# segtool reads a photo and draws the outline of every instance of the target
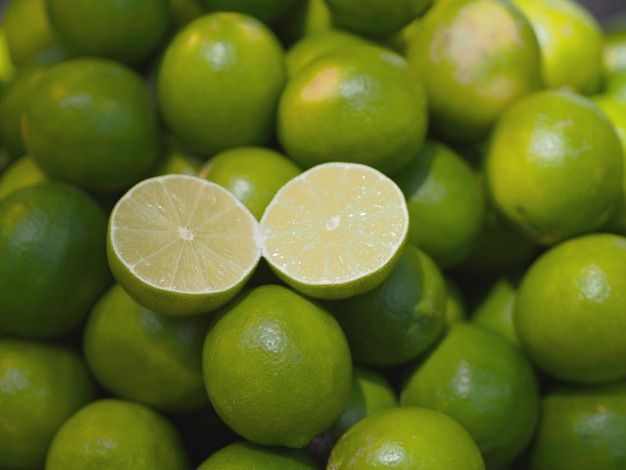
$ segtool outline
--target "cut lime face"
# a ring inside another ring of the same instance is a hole
[[[391,270],[406,239],[408,228],[408,213],[405,198],[395,183],[379,171],[363,164],[333,162],[316,166],[295,177],[280,189],[268,206],[260,222],[263,255],[277,275],[292,287],[312,297],[330,299],[344,298],[364,292],[378,285]]]
[[[162,313],[184,315],[201,313],[213,310],[230,300],[243,286],[254,270],[260,258],[258,223],[248,209],[229,192],[217,184],[189,175],[167,175],[144,180],[129,190],[116,204],[110,215],[107,244],[109,264],[116,279],[136,301],[145,307]]]

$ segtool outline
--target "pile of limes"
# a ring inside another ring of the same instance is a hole
[[[602,24],[573,0],[9,0],[0,23],[0,469],[228,470],[379,469],[424,470],[626,470],[626,17]]]

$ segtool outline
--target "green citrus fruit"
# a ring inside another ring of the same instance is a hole
[[[163,416],[150,408],[130,401],[115,399],[101,399],[84,406],[62,425],[52,441],[46,460],[46,470],[77,470],[94,469],[139,470],[187,470],[187,465],[185,451],[179,436],[172,424]]]
[[[446,295],[445,316],[444,323],[444,331],[447,333],[456,322],[461,322],[467,320],[468,316],[467,311],[467,302],[464,294],[457,282],[453,278],[448,275],[444,276]]]
[[[157,164],[153,167],[150,176],[162,176],[172,174],[181,174],[193,176],[199,173],[201,166],[201,159],[183,149],[179,142],[174,138],[169,136],[165,139],[164,148]]]
[[[339,299],[361,294],[380,284],[393,268],[406,241],[409,222],[405,198],[395,183],[383,174],[369,166],[352,163],[333,162],[316,166],[293,178],[278,191],[266,209],[260,223],[263,256],[277,276],[287,284],[309,296],[326,299]]]
[[[224,11],[237,12],[252,16],[267,24],[273,23],[296,6],[304,2],[301,0],[265,0],[261,2],[257,0],[198,0],[208,12],[220,12]]]
[[[375,46],[364,45],[339,48],[318,58],[299,71],[287,84],[280,100],[277,122],[279,140],[288,155],[304,168],[332,161],[344,161],[367,164],[390,175],[398,171],[407,164],[423,144],[427,125],[426,99],[423,88],[402,57],[394,52]]]
[[[157,94],[161,113],[169,129],[188,147],[203,154],[211,154],[234,147],[265,145],[273,135],[276,106],[286,78],[283,49],[271,30],[253,17],[235,13],[213,13],[198,18],[181,30],[169,44],[162,59],[157,79]],[[249,79],[253,70],[254,80]]]
[[[603,36],[601,28],[594,16],[579,3],[571,0],[514,0],[513,3],[521,10],[531,23],[540,45],[542,60],[541,69],[545,85],[549,88],[558,88],[565,87],[584,94],[593,94],[601,88],[603,68]]]
[[[626,31],[623,27],[616,31],[608,31],[603,35],[604,39],[602,51],[602,59],[605,73],[608,74],[619,72],[626,71]]]
[[[541,91],[519,100],[502,115],[495,126],[485,160],[485,175],[488,193],[496,209],[513,225],[541,244],[550,245],[567,238],[599,229],[608,219],[622,198],[623,156],[620,141],[612,124],[592,101],[580,95],[564,91]]]
[[[242,147],[222,152],[210,158],[197,175],[221,185],[227,189],[248,208],[255,217],[260,220],[266,208],[278,190],[290,180],[300,174],[302,170],[292,161],[285,156],[275,151],[260,147]]]
[[[180,412],[199,408],[209,402],[204,387],[201,362],[203,341],[208,327],[208,318],[203,316],[177,317],[160,314],[142,307],[131,299],[119,284],[115,284],[95,304],[87,320],[83,338],[83,351],[90,369],[97,381],[115,396],[132,400],[166,411]]]
[[[625,69],[609,73],[605,77],[603,94],[596,95],[592,97],[607,95],[622,102],[626,101],[626,67]]]
[[[76,411],[94,398],[95,389],[87,368],[80,356],[67,347],[7,337],[2,337],[0,341],[0,469],[26,469],[43,468],[49,445],[58,428]]]
[[[538,416],[539,404],[539,392],[533,369],[521,352],[496,333],[470,323],[457,323],[426,360],[417,367],[402,390],[401,403],[435,409],[450,416],[466,428],[477,444],[487,465],[492,466],[509,463],[523,451],[532,438]]]
[[[40,79],[28,101],[22,122],[26,148],[37,164],[54,179],[64,180],[96,192],[114,192],[126,189],[146,175],[157,160],[159,148],[159,132],[156,114],[145,82],[136,72],[120,64],[108,60],[85,58],[65,61],[48,69]]]
[[[354,362],[375,366],[386,366],[403,364],[417,357],[431,346],[443,332],[445,321],[446,295],[444,279],[439,269],[430,257],[411,244],[406,244],[391,273],[377,286],[361,294],[330,303],[328,307],[342,327],[350,345]]]
[[[381,409],[358,422],[343,435],[333,449],[327,466],[327,470],[345,470],[349,469],[370,470],[389,468],[400,468],[404,470],[484,470],[485,466],[479,450],[469,433],[457,422],[445,414],[429,409],[410,406]]]
[[[398,31],[416,18],[434,2],[432,0],[325,0],[331,13],[331,19],[337,27],[353,31],[368,36],[384,36]]]
[[[24,156],[13,162],[0,175],[0,200],[15,190],[41,183],[48,180],[47,176],[41,170],[34,162],[32,158],[28,156]]]
[[[0,201],[0,283],[3,287],[0,291],[0,329],[12,333],[42,337],[50,337],[62,335],[77,326],[87,314],[93,302],[99,297],[110,281],[110,274],[107,266],[105,246],[106,234],[106,217],[97,202],[84,192],[68,185],[56,182],[47,182],[14,191]]]
[[[12,80],[16,72],[16,69],[12,61],[8,43],[7,35],[6,30],[4,24],[0,23],[0,83],[6,83]]]
[[[542,87],[540,72],[540,49],[532,27],[523,15],[509,3],[496,0],[469,0],[465,1],[440,1],[424,15],[407,45],[406,55],[409,62],[415,67],[426,90],[430,112],[434,127],[443,135],[449,138],[474,141],[484,137],[502,111],[519,98]]]
[[[292,44],[305,36],[332,29],[330,14],[328,7],[324,0],[305,0],[299,2],[285,15],[272,26],[285,44]]]
[[[471,322],[492,330],[498,333],[515,345],[519,345],[519,341],[515,327],[513,318],[517,288],[512,281],[504,277],[499,277],[493,284],[474,309],[471,315]]]
[[[514,323],[520,342],[531,358],[541,369],[562,380],[584,383],[604,382],[622,377],[626,374],[626,344],[623,340],[626,335],[626,318],[623,314],[623,306],[626,301],[626,279],[623,274],[626,261],[626,237],[598,233],[583,236],[558,244],[541,255],[528,269],[519,287],[514,312]]]
[[[264,446],[245,441],[239,441],[226,446],[214,453],[195,470],[314,470],[318,468],[303,450]]]
[[[248,440],[261,444],[303,447],[314,437],[329,427],[341,414],[350,393],[352,370],[350,353],[346,339],[334,318],[321,307],[289,289],[278,285],[265,285],[247,291],[225,307],[208,332],[203,351],[203,366],[205,385],[214,408],[227,425]]]
[[[409,212],[409,241],[422,249],[436,261],[439,266],[446,268],[460,263],[471,251],[478,235],[483,226],[485,214],[485,200],[476,172],[463,158],[444,144],[429,141],[423,146],[406,167],[394,179],[406,196]]]
[[[261,253],[258,237],[258,223],[246,207],[223,187],[200,178],[186,175],[167,175],[146,179],[134,186],[118,200],[110,215],[107,242],[107,255],[112,274],[137,303],[149,309],[162,313],[176,315],[193,315],[216,309],[235,296],[251,276],[258,263]]]
[[[102,0],[95,3],[89,0],[45,0],[50,21],[62,45],[74,56],[102,57],[131,65],[140,65],[150,58],[165,39],[170,27],[170,0],[138,0],[128,1]]]
[[[541,418],[534,443],[530,452],[530,470],[568,470],[578,468],[610,470],[618,470],[626,467],[626,449],[624,445],[626,441],[626,386],[623,382],[606,385],[587,387],[562,387],[549,393],[543,398]]]
[[[170,15],[175,28],[178,29],[185,27],[186,25],[204,14],[204,9],[199,2],[199,0],[169,0],[171,11]]]
[[[327,432],[334,441],[338,440],[345,432],[357,422],[376,411],[397,406],[398,402],[398,398],[395,391],[387,378],[379,372],[362,367],[357,366],[353,368],[351,391],[343,411]]]

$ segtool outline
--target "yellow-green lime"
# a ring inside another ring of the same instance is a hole
[[[159,107],[163,118],[170,131],[179,138],[184,145],[204,155],[210,155],[227,149],[244,146],[266,145],[273,136],[275,116],[279,96],[286,80],[286,71],[283,48],[274,34],[268,27],[253,17],[237,13],[218,12],[201,16],[184,27],[169,43],[160,64],[156,84]],[[249,79],[253,71],[255,80]]]
[[[511,280],[505,277],[501,277],[495,280],[489,289],[474,309],[471,315],[471,322],[492,330],[500,334],[505,338],[509,340],[512,344],[519,345],[519,341],[515,327],[513,318],[517,288]]]
[[[406,53],[407,59],[416,70],[426,90],[432,123],[438,132],[450,139],[477,141],[484,137],[500,114],[512,103],[523,96],[542,87],[539,44],[530,24],[520,11],[509,3],[496,0],[471,0],[467,1],[438,1],[424,16],[407,44]]]
[[[12,80],[13,77],[16,72],[16,69],[12,61],[11,56],[9,49],[7,35],[5,26],[2,24],[0,24],[0,83],[6,83]]]
[[[580,383],[598,383],[620,378],[626,375],[626,344],[623,340],[626,335],[626,317],[622,311],[626,300],[626,278],[623,273],[626,262],[626,237],[601,233],[593,233],[560,243],[542,254],[527,270],[520,284],[515,304],[514,323],[521,344],[535,364],[552,376],[562,380]]]
[[[177,412],[197,409],[208,403],[208,397],[204,388],[201,363],[203,342],[210,320],[205,316],[176,317],[157,313],[138,305],[119,284],[114,284],[96,303],[87,319],[83,335],[83,352],[92,374],[101,385],[115,396],[139,402],[164,411]]]
[[[625,69],[609,73],[605,76],[603,94],[594,95],[592,98],[605,95],[623,102],[626,101],[626,67]]]
[[[241,147],[222,152],[210,158],[199,172],[198,176],[214,182],[226,188],[245,205],[256,218],[260,220],[267,206],[280,188],[303,171],[294,162],[284,155],[268,148],[258,147]]]
[[[205,384],[212,404],[218,414],[230,428],[248,440],[260,444],[300,448],[305,446],[316,436],[330,427],[341,414],[348,399],[351,387],[352,365],[348,344],[340,327],[332,315],[317,304],[288,288],[278,285],[264,285],[244,292],[224,308],[208,331],[203,352],[203,367]]]
[[[416,358],[430,347],[443,332],[445,322],[446,296],[445,283],[441,272],[431,258],[409,242],[404,247],[399,259],[392,270],[379,285],[361,294],[344,299],[327,303],[328,307],[341,325],[348,340],[354,361],[358,363],[375,366],[389,366],[403,364]]]
[[[603,50],[604,40],[602,30],[592,13],[579,3],[571,0],[513,0],[514,5],[518,7],[529,20],[540,44],[541,54],[541,71],[545,85],[549,88],[567,88],[583,94],[596,93],[601,88],[603,71]]]
[[[548,90],[535,93],[519,100],[504,112],[495,126],[485,158],[485,180],[490,199],[496,209],[508,222],[540,244],[549,245],[574,236],[600,229],[623,198],[623,154],[620,141],[614,127],[603,112],[590,100],[573,92]]]
[[[49,445],[58,428],[76,411],[95,397],[95,388],[86,365],[79,354],[67,347],[3,336],[0,340],[0,469],[28,469],[43,468]]]
[[[179,435],[174,427],[163,415],[144,405],[129,401],[117,399],[99,399],[81,408],[64,423],[54,437],[47,455],[45,469],[50,470],[83,470],[87,469],[146,470],[188,470],[185,452]]]
[[[0,283],[0,329],[9,333],[39,337],[55,337],[67,333],[79,324],[88,313],[91,306],[109,284],[110,278],[106,257],[106,216],[96,201],[85,192],[69,185],[57,182],[46,182],[16,190],[0,200]]]
[[[346,161],[370,165],[387,174],[396,173],[408,163],[424,142],[428,119],[425,94],[422,86],[404,58],[395,52],[374,45],[357,45],[341,48],[323,55],[303,68],[290,79],[281,95],[277,119],[278,139],[288,155],[303,168],[334,161]]]
[[[480,449],[485,462],[488,467],[509,463],[517,457],[528,445],[533,435],[538,417],[539,405],[539,394],[537,382],[531,365],[521,352],[498,334],[471,323],[456,323],[434,351],[411,374],[401,393],[401,404],[406,405],[421,406],[434,409],[451,417],[466,428]]]
[[[259,445],[246,441],[239,441],[226,446],[209,456],[196,470],[314,470],[318,468],[303,450]]]
[[[170,28],[170,0],[139,0],[127,1],[103,0],[95,3],[89,0],[45,0],[51,24],[61,43],[72,56],[91,57],[102,57],[135,66],[143,65],[155,52],[166,38]]]
[[[144,180],[133,187],[118,200],[110,215],[107,242],[107,255],[113,275],[136,302],[145,307],[161,313],[183,315],[203,313],[217,308],[235,296],[252,274],[260,258],[258,223],[248,209],[227,190],[219,185],[194,176],[182,175],[165,175]]]
[[[391,271],[407,238],[409,220],[405,198],[396,184],[382,173],[368,166],[354,163],[333,162],[315,166],[292,179],[278,191],[266,209],[260,222],[263,256],[278,276],[289,285],[312,297],[333,299],[350,297],[371,289],[382,282]]]
[[[22,128],[27,151],[41,168],[53,178],[69,182],[96,192],[117,192],[125,190],[146,176],[157,160],[160,143],[160,133],[156,114],[146,82],[137,72],[117,62],[101,59],[86,58],[69,60],[50,67],[39,80],[28,100],[22,119]]]
[[[603,36],[604,40],[602,50],[602,59],[604,72],[609,75],[613,73],[626,71],[626,29],[622,23],[621,27],[612,30],[606,31],[606,27]],[[626,23],[623,16],[620,21]]]
[[[14,191],[21,188],[30,186],[44,182],[49,179],[42,170],[38,167],[30,156],[24,156],[13,162],[0,174],[0,200]]]
[[[485,211],[485,198],[476,172],[461,156],[444,144],[429,140],[394,179],[402,190],[407,200],[410,224],[409,231],[409,240],[433,258],[441,268],[445,268],[458,264],[469,255],[484,223]]]
[[[485,470],[485,465],[479,450],[472,438],[463,426],[445,414],[425,408],[409,406],[402,406],[377,411],[359,421],[342,436],[332,451],[327,466],[327,470],[346,470],[350,469],[369,470],[389,468],[400,468],[404,470]]]

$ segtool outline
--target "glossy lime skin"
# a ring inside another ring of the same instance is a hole
[[[65,347],[3,336],[0,340],[0,468],[17,469],[43,468],[49,444],[59,427],[76,411],[95,397],[95,388],[88,370],[82,358],[76,352]]]
[[[170,29],[170,0],[130,0],[93,2],[89,0],[45,0],[50,21],[61,43],[73,56],[90,57],[102,57],[135,66],[144,64],[165,40]]]
[[[119,469],[117,470],[184,470],[188,468],[184,449],[179,435],[171,423],[162,415],[148,407],[131,401],[116,399],[99,399],[80,409],[65,422],[54,437],[46,459],[46,470]]]
[[[512,225],[540,244],[549,245],[574,236],[599,229],[608,219],[622,199],[623,153],[617,133],[605,115],[592,101],[580,95],[565,91],[541,91],[519,100],[502,115],[494,129],[484,163],[487,190],[494,207]]]
[[[520,342],[535,364],[551,375],[563,380],[579,383],[598,383],[620,378],[626,374],[626,341],[626,317],[623,312],[623,307],[626,303],[626,279],[623,274],[626,263],[626,237],[597,233],[574,238],[549,249],[532,264],[522,279],[518,292],[514,314],[514,322]]]
[[[47,174],[56,179],[69,182],[96,192],[116,192],[126,189],[144,177],[157,160],[159,147],[159,129],[156,112],[150,98],[146,83],[136,72],[125,66],[109,60],[84,58],[69,60],[50,68],[40,80],[30,98],[23,119],[23,126],[26,148],[35,161]]]
[[[14,191],[0,201],[0,284],[4,287],[0,291],[0,329],[7,332],[38,337],[54,337],[66,333],[76,326],[87,314],[92,304],[107,286],[111,278],[106,259],[106,216],[95,200],[79,189],[59,182],[48,182]]]
[[[301,4],[306,3],[306,0],[266,0],[262,1],[254,0],[197,0],[207,11],[212,12],[228,11],[246,14],[254,17],[267,24],[271,24],[296,7]]]
[[[157,79],[157,89],[158,101],[163,118],[168,127],[185,145],[202,154],[209,155],[231,148],[266,144],[273,135],[276,108],[280,94],[286,80],[286,71],[283,48],[271,30],[253,17],[236,13],[213,13],[198,18],[182,29],[169,44],[162,59]]]
[[[450,416],[466,428],[480,449],[486,464],[492,466],[508,463],[518,456],[531,440],[538,417],[539,403],[539,392],[533,369],[521,352],[496,333],[470,323],[457,323],[432,353],[412,374],[402,391],[401,400],[402,405],[422,406],[437,410]]]
[[[245,441],[239,441],[222,448],[206,459],[196,470],[226,470],[241,469],[270,470],[314,470],[318,468],[303,450],[264,446]]]
[[[433,344],[443,331],[445,320],[446,297],[445,284],[440,270],[430,257],[411,244],[406,244],[398,261],[391,272],[380,285],[362,294],[343,300],[329,302],[328,307],[341,325],[348,340],[354,361],[358,363],[375,366],[387,366],[405,363],[417,357]]]
[[[478,140],[484,137],[503,110],[520,97],[543,87],[540,72],[540,51],[538,42],[530,24],[523,14],[507,2],[495,0],[473,0],[469,1],[439,2],[426,14],[407,45],[406,56],[411,65],[415,67],[426,90],[432,121],[437,130],[447,138],[462,140]]]
[[[367,164],[387,174],[393,174],[406,165],[424,142],[427,125],[426,98],[422,87],[410,70],[406,61],[399,54],[374,46],[345,47],[320,57],[298,72],[288,83],[281,97],[277,123],[279,140],[288,155],[304,168],[332,161],[344,161]]]
[[[134,302],[119,284],[115,284],[97,301],[88,317],[83,334],[83,351],[90,369],[99,383],[116,396],[140,402],[164,411],[180,412],[199,408],[208,403],[208,397],[204,388],[201,363],[202,347],[209,322],[207,316],[177,317],[160,314],[147,309]]]
[[[345,470],[352,469],[367,470],[386,469],[395,467],[405,470],[484,470],[485,465],[477,446],[467,431],[458,423],[448,416],[433,410],[411,406],[404,406],[380,410],[361,420],[345,433],[332,450],[327,466],[327,470]]]

